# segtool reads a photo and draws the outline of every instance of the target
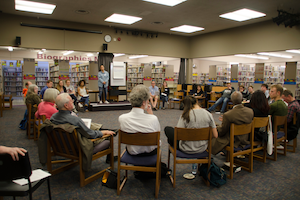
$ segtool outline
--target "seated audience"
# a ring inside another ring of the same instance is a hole
[[[11,156],[14,161],[18,161],[19,159],[19,154],[23,156],[25,156],[25,154],[27,151],[25,149],[16,147],[12,147],[0,146],[0,154],[7,154],[11,155]]]
[[[200,97],[204,97],[204,92],[201,87],[202,86],[198,85],[197,86],[196,92],[192,95],[195,96]]]
[[[162,101],[163,106],[162,109],[165,109],[165,103],[168,102],[168,98],[170,90],[167,85],[167,83],[165,80],[161,89],[160,101],[161,99]]]
[[[183,128],[201,128],[212,127],[212,129],[213,137],[217,138],[218,134],[214,120],[211,113],[210,113],[206,110],[201,108],[198,104],[197,99],[192,96],[186,96],[183,101],[184,107],[184,109],[182,115],[181,115],[176,127]],[[207,140],[203,141],[177,141],[177,143],[178,149],[188,154],[202,153],[206,150],[208,145],[208,141]],[[168,143],[172,146],[174,145],[174,128],[172,127],[165,127],[164,131],[168,139]]]
[[[249,95],[247,96],[246,100],[249,101],[250,101],[251,98],[254,92],[253,86],[250,85],[248,88]]]
[[[23,89],[22,93],[24,96],[25,98],[28,90],[29,85],[33,84],[29,81],[25,83],[25,87],[27,87]]]
[[[239,91],[242,93],[243,99],[247,99],[247,98],[249,94],[249,93],[246,89],[245,91],[245,87],[242,85],[239,86]]]
[[[156,110],[158,109],[156,107],[157,103],[159,91],[159,88],[155,85],[155,81],[153,79],[151,82],[151,86],[149,87],[150,93],[150,101],[153,109]]]
[[[231,88],[231,83],[227,83],[227,88],[225,89],[221,92],[217,92],[211,91],[211,93],[217,93],[215,94],[221,93],[222,95],[215,103],[215,104],[208,109],[209,112],[214,111],[218,105],[221,105],[219,104],[223,103],[221,110],[221,113],[224,113],[228,102],[229,102],[230,98],[230,96],[235,90],[232,86]]]
[[[283,93],[282,98],[288,103],[288,107],[287,122],[288,123],[287,138],[288,140],[292,140],[296,138],[298,134],[299,128],[298,130],[299,124],[294,125],[293,122],[294,113],[298,113],[298,117],[299,117],[300,111],[300,106],[298,102],[293,96],[292,92],[289,90],[284,90]],[[296,123],[298,123],[297,121]]]
[[[45,93],[46,89],[51,88],[53,87],[53,83],[52,80],[48,80],[45,87],[43,88],[42,89],[40,92],[41,99],[43,99],[44,91]]]
[[[34,115],[36,111],[38,109],[32,106],[36,104],[38,106],[40,104],[41,100],[39,96],[38,95],[38,86],[34,84],[31,84],[28,89],[28,91],[26,97],[25,103],[27,104],[31,104],[32,108],[31,106],[31,117],[33,120],[34,116]]]
[[[67,92],[62,80],[61,79],[58,83],[57,87],[55,88],[60,92],[58,93],[63,93]]]
[[[113,131],[103,130],[102,131],[98,130],[92,130],[88,128],[82,120],[78,117],[71,114],[71,112],[73,108],[73,101],[69,94],[65,93],[61,93],[56,97],[56,101],[55,102],[59,110],[57,113],[53,114],[51,118],[50,119],[51,122],[55,124],[63,124],[68,123],[72,125],[77,126],[81,128],[89,134],[91,138],[99,138],[103,136],[104,135],[113,135],[114,133]],[[110,143],[110,141],[108,140],[104,140],[104,141],[100,143],[96,146],[94,148],[93,153],[96,153],[105,149],[109,147]]]
[[[284,116],[288,114],[288,110],[286,105],[283,101],[281,97],[282,97],[283,89],[283,87],[279,85],[272,85],[271,87],[270,94],[270,98],[274,100],[274,103],[270,104],[270,110],[269,114],[273,116]]]
[[[219,153],[222,149],[229,145],[230,141],[230,129],[231,123],[238,125],[244,124],[248,124],[252,122],[254,113],[252,109],[243,106],[242,103],[242,94],[237,91],[231,94],[231,99],[234,105],[233,109],[227,112],[222,116],[224,117],[220,117],[219,120],[222,121],[222,125],[217,127],[218,132],[219,134],[218,138],[213,138],[212,141],[212,153],[215,154]],[[247,134],[245,135],[235,136],[234,141],[234,147],[236,148],[241,147],[245,148],[245,145],[250,144],[249,139],[249,135]]]
[[[36,118],[40,118],[41,115],[45,115],[47,119],[50,119],[53,114],[58,112],[58,110],[56,108],[55,102],[56,98],[59,93],[60,92],[56,89],[52,88],[48,88],[45,92],[43,102],[42,102],[38,105],[38,109],[36,113],[35,114]]]
[[[66,91],[71,97],[74,101],[74,106],[77,100],[76,96],[74,95],[76,95],[75,91],[74,86],[71,85],[71,83],[70,79],[68,79],[64,82],[66,83],[65,89],[66,87]]]
[[[149,103],[150,93],[149,89],[144,85],[136,85],[132,90],[130,94],[130,101],[132,106],[132,110],[129,113],[123,114],[119,117],[120,129],[125,132],[130,133],[135,133],[139,132],[143,133],[158,132],[160,131],[160,124],[158,119],[153,113],[151,107]],[[126,145],[127,152],[131,155],[146,156],[153,155],[157,154],[157,146],[146,146],[130,145]],[[146,110],[148,114],[144,113],[144,110]]]
[[[86,89],[85,85],[85,83],[86,85],[85,80],[80,80],[78,84],[77,93],[78,91],[78,100],[79,102],[83,102],[84,110],[88,112],[89,99],[88,92]]]
[[[268,97],[269,99],[269,94],[268,85],[266,84],[262,84],[261,87],[261,91],[263,91],[267,99]]]

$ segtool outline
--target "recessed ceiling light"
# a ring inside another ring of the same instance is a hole
[[[227,13],[220,15],[219,16],[219,17],[228,19],[238,21],[245,21],[251,19],[262,17],[266,16],[266,14],[252,10],[244,8],[236,11]]]
[[[259,55],[263,55],[275,57],[286,58],[293,58],[293,57],[289,55],[285,55],[273,53],[261,52],[257,53]]]
[[[92,53],[88,53],[87,56],[90,57],[94,55]]]
[[[8,51],[13,51],[13,47],[8,47]]]
[[[43,54],[45,52],[42,51],[38,51],[38,54]]]
[[[64,55],[68,55],[74,52],[75,51],[68,51],[63,54]]]
[[[52,14],[56,6],[57,5],[43,3],[30,1],[22,0],[15,0],[15,9],[18,10],[22,11],[38,13],[47,14]]]
[[[150,3],[155,3],[168,6],[174,6],[186,1],[187,0],[144,0],[142,1],[152,2]]]
[[[104,20],[104,21],[117,23],[126,24],[132,24],[138,21],[142,20],[142,18],[133,16],[118,14],[114,13],[114,14]]]
[[[145,57],[148,57],[148,55],[136,55],[138,56],[133,56],[129,57],[129,59],[133,59]]]
[[[117,57],[125,55],[126,54],[120,53],[116,54],[114,54],[114,57]]]
[[[295,53],[300,54],[300,50],[292,49],[294,50],[286,50],[286,52],[293,53]]]
[[[201,27],[192,26],[188,25],[182,25],[182,26],[171,28],[170,30],[174,31],[187,33],[191,33],[203,30],[205,29]]]
[[[242,57],[251,58],[258,59],[266,60],[270,59],[267,57],[252,55],[238,54],[237,54],[233,56]]]

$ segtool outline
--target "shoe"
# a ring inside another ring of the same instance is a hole
[[[215,112],[215,114],[221,114],[221,112]]]
[[[277,149],[283,150],[284,148],[285,147],[281,145],[277,145]]]
[[[86,105],[85,103],[85,107],[88,107],[87,103]]]
[[[107,155],[106,159],[106,163],[109,164],[110,162],[110,155]],[[115,163],[118,159],[118,156],[114,156],[114,161]]]
[[[86,111],[85,109],[85,112],[89,112],[88,108]]]
[[[81,109],[83,106],[80,102],[78,105]]]
[[[78,112],[74,107],[73,111],[74,113],[78,113]]]
[[[107,100],[103,103],[108,104],[109,104],[109,102]]]
[[[164,110],[165,110],[165,107],[161,108]]]
[[[104,103],[100,100],[99,103],[100,104]]]

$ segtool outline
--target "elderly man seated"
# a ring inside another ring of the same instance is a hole
[[[231,99],[234,105],[232,110],[229,111],[224,114],[223,117],[220,117],[219,120],[222,121],[222,125],[218,127],[217,128],[219,134],[219,138],[213,138],[212,141],[212,151],[213,155],[218,153],[230,143],[230,129],[231,123],[238,125],[244,124],[248,124],[252,122],[254,114],[252,109],[243,106],[242,103],[243,97],[241,93],[242,92],[235,91],[235,92],[231,94]],[[234,141],[234,145],[236,148],[240,146],[243,147],[248,144],[250,144],[248,139],[249,135],[241,135],[239,136],[235,136]]]
[[[57,113],[53,114],[50,120],[52,123],[57,124],[63,124],[68,123],[72,125],[77,126],[81,128],[88,133],[91,137],[92,138],[99,138],[103,136],[104,135],[113,135],[114,133],[113,131],[105,130],[99,131],[101,130],[92,130],[88,128],[82,120],[82,119],[76,116],[71,114],[73,112],[71,112],[73,108],[73,100],[68,93],[62,93],[56,97],[56,103],[57,107],[59,110]],[[110,143],[110,141],[109,140],[105,140],[95,146],[93,152],[94,153],[96,153],[105,149],[109,147]],[[107,156],[107,163],[109,160],[109,156]]]
[[[124,114],[119,117],[120,129],[125,132],[130,133],[135,133],[139,132],[143,133],[158,132],[160,131],[160,124],[157,117],[152,113],[151,105],[149,104],[150,94],[149,88],[143,85],[138,85],[133,88],[130,94],[130,101],[133,108],[129,113]],[[127,145],[127,152],[131,155],[146,156],[153,155],[157,154],[157,146],[147,146]],[[146,110],[148,114],[144,113],[144,110]]]

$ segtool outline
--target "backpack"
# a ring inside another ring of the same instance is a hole
[[[224,170],[224,169],[218,167],[212,160],[211,163],[209,170],[210,174],[210,178],[209,182],[213,185],[217,187],[219,187],[225,184],[226,182],[227,176]],[[208,174],[207,170],[208,164],[202,164],[199,170],[200,172],[200,176],[202,176],[206,181],[208,178]]]
[[[26,130],[27,122],[27,114],[28,116],[27,109],[24,114],[24,116],[19,125],[19,128],[23,130]]]

